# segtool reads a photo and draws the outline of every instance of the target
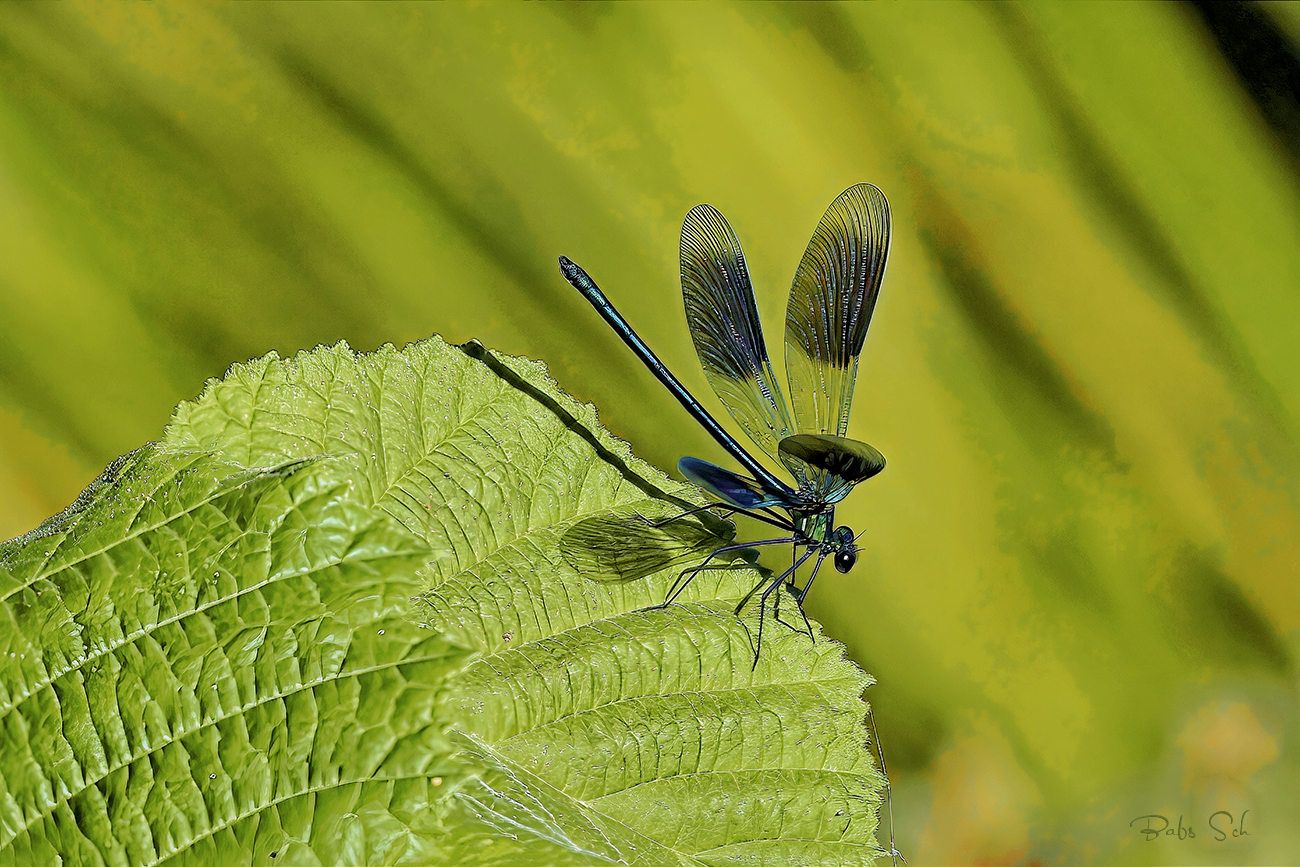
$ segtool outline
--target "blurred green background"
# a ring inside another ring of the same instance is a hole
[[[159,435],[173,408],[236,361],[345,339],[360,351],[438,334],[544,360],[564,389],[599,406],[604,423],[666,469],[683,453],[726,461],[558,274],[558,253],[581,263],[677,374],[715,408],[684,327],[676,267],[680,218],[702,200],[729,216],[745,247],[774,352],[793,268],[823,210],[845,186],[871,180],[890,197],[895,221],[890,264],[863,359],[850,434],[880,447],[891,463],[841,508],[846,522],[868,531],[857,570],[819,581],[808,608],[880,682],[870,691],[891,771],[899,843],[911,864],[1292,863],[1300,856],[1300,764],[1295,655],[1300,648],[1300,190],[1299,12],[1290,5],[1059,4],[663,5],[242,5],[64,3],[0,8],[0,538],[22,533],[65,505],[113,457]],[[1197,831],[1145,840],[1131,820],[1154,813]]]

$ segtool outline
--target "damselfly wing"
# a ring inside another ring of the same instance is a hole
[[[836,197],[820,221],[796,270],[787,305],[785,340],[789,403],[776,377],[767,349],[742,248],[734,231],[720,212],[705,203],[690,210],[683,224],[681,247],[681,273],[687,320],[698,357],[713,390],[750,440],[791,474],[793,486],[774,475],[721,426],[640,339],[585,272],[565,257],[560,258],[561,273],[581,292],[660,381],[749,474],[741,474],[695,457],[683,457],[677,466],[684,476],[721,500],[710,507],[728,514],[744,514],[781,529],[780,538],[722,546],[680,577],[663,604],[670,604],[698,573],[724,554],[764,545],[792,544],[794,564],[764,587],[759,604],[759,629],[754,665],[761,651],[764,608],[769,597],[812,559],[811,577],[794,595],[800,607],[827,556],[841,573],[850,571],[857,559],[856,536],[850,528],[834,525],[834,508],[857,484],[883,470],[886,460],[873,446],[846,437],[859,358],[881,285],[889,245],[890,215],[886,197],[871,184],[857,184]]]

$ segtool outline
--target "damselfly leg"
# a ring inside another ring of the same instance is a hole
[[[698,565],[682,572],[674,582],[663,602],[650,608],[664,608],[673,603],[701,571],[712,568],[726,568],[722,566],[710,566],[711,561],[719,555],[766,545],[784,544],[796,541],[795,537],[743,543],[725,546],[712,552]]]
[[[772,593],[777,591],[790,577],[796,573],[797,569],[813,555],[814,550],[807,550],[797,560],[791,568],[771,582],[760,598],[758,609],[759,626],[754,658],[752,669],[756,669],[761,650],[764,620],[763,612],[768,598]],[[749,597],[745,598],[736,609],[737,616]]]

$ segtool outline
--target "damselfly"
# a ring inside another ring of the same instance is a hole
[[[750,475],[740,474],[695,457],[682,457],[677,467],[684,476],[722,501],[703,508],[745,515],[783,530],[780,538],[724,545],[678,577],[663,604],[671,604],[696,575],[720,556],[765,545],[792,544],[792,566],[767,584],[760,599],[755,667],[761,650],[763,611],[769,597],[786,581],[794,583],[799,567],[814,557],[811,576],[794,595],[800,610],[824,560],[829,557],[838,571],[846,574],[856,563],[858,549],[852,529],[834,524],[834,508],[859,483],[883,470],[886,459],[872,446],[846,437],[859,357],[881,285],[889,244],[890,214],[886,198],[875,186],[863,183],[846,189],[824,213],[796,271],[786,308],[785,350],[790,402],[779,385],[765,345],[750,279],[738,238],[722,214],[707,204],[696,205],[686,216],[681,235],[681,275],[687,320],[700,363],[715,393],[751,440],[792,475],[794,487],[776,477],[733,438],[670,372],[626,322],[583,269],[560,256],[560,270],[679,402]]]

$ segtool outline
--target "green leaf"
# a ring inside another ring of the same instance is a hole
[[[177,412],[164,438],[116,461],[66,511],[0,548],[5,624],[0,639],[0,863],[270,863],[446,863],[868,863],[878,852],[874,838],[881,783],[867,750],[862,691],[871,682],[833,643],[766,620],[761,662],[750,669],[758,618],[753,604],[734,617],[735,604],[762,578],[741,558],[700,574],[673,607],[655,609],[683,566],[727,541],[727,527],[687,518],[658,528],[647,519],[676,515],[697,496],[638,460],[530,361],[496,358],[475,344],[460,350],[436,339],[357,356],[344,343],[283,360],[273,355],[237,367]]]
[[[69,510],[0,549],[4,618],[0,664],[0,724],[3,728],[0,860],[6,863],[157,863],[175,855],[221,863],[260,863],[291,840],[312,847],[321,861],[337,860],[356,832],[326,830],[349,811],[396,815],[425,808],[431,797],[428,773],[451,751],[442,729],[430,723],[437,687],[464,654],[403,616],[426,547],[394,521],[348,496],[349,476],[340,463],[306,458],[247,468],[209,453],[178,450],[165,445],[149,445],[114,463]],[[367,861],[387,861],[403,842],[371,839],[358,852]]]

